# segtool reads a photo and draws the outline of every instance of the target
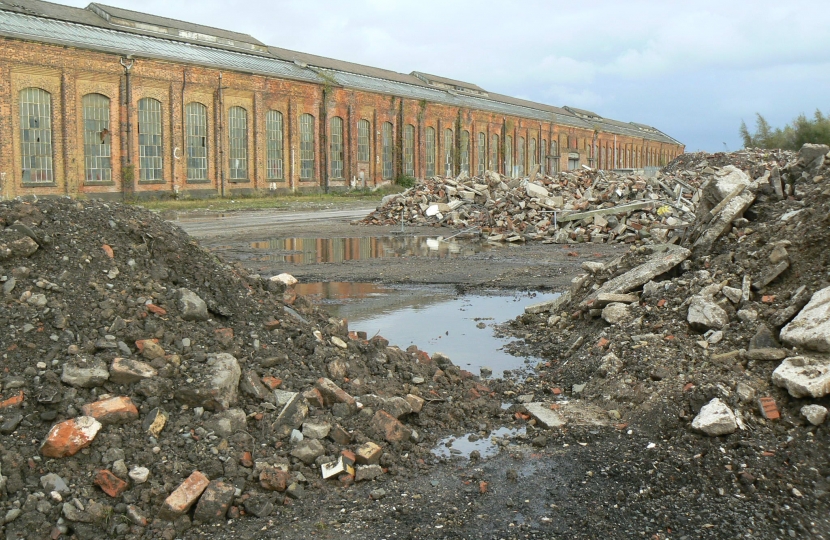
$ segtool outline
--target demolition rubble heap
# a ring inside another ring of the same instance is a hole
[[[413,347],[406,351],[348,330],[346,321],[333,319],[293,292],[294,279],[286,274],[268,279],[222,263],[178,229],[146,211],[119,204],[55,199],[0,202],[0,272],[3,296],[0,312],[2,364],[0,383],[0,518],[4,538],[178,537],[194,522],[211,523],[252,515],[278,514],[280,505],[335,487],[392,476],[407,476],[436,461],[430,452],[442,430],[475,428],[468,423],[500,412],[488,389],[440,355],[429,356]]]
[[[585,168],[543,177],[535,172],[525,179],[508,179],[488,170],[483,177],[430,178],[403,192],[385,197],[380,207],[360,222],[364,224],[385,225],[399,224],[444,226],[466,229],[480,229],[493,242],[520,242],[534,240],[562,244],[587,242],[600,243],[631,243],[646,239],[662,243],[678,243],[684,239],[701,203],[701,185],[716,174],[715,167],[724,154],[717,154],[713,160],[696,159],[693,166],[680,166],[689,155],[683,156],[655,176],[647,177],[628,172],[604,171]],[[731,154],[737,165],[750,166],[751,152]],[[769,160],[783,166],[787,160],[787,152],[769,154]],[[729,175],[731,169],[718,169],[718,175]]]

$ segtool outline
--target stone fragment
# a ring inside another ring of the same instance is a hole
[[[313,463],[317,457],[325,454],[325,448],[319,440],[313,439],[308,440],[304,440],[295,447],[290,453],[292,456],[297,458],[307,465]]]
[[[798,153],[798,164],[805,168],[810,165],[820,157],[825,156],[830,150],[830,146],[823,144],[804,143]]]
[[[633,318],[629,305],[627,304],[615,302],[609,304],[604,308],[603,308],[601,316],[608,323],[614,325],[626,322]]]
[[[531,305],[525,307],[524,312],[530,314],[535,314],[551,312],[556,312],[563,305],[570,301],[571,297],[570,292],[566,292],[557,296],[556,298]]]
[[[287,488],[291,480],[291,476],[289,472],[280,468],[271,466],[265,466],[260,472],[259,479],[261,487],[266,490],[273,491],[284,492]]]
[[[164,410],[160,408],[155,408],[146,415],[142,424],[142,429],[150,435],[156,438],[158,438],[161,432],[165,426],[168,419],[168,413]]]
[[[756,279],[752,284],[752,288],[759,292],[781,275],[784,271],[788,269],[790,264],[789,261],[785,260],[772,267],[765,270],[763,274]]]
[[[228,438],[237,432],[247,430],[246,415],[244,410],[237,408],[233,408],[214,414],[205,424],[208,429],[214,431],[217,436],[224,438]]]
[[[117,357],[113,361],[110,367],[110,373],[109,380],[114,383],[119,384],[131,384],[139,381],[157,376],[157,370],[147,363],[128,358]]]
[[[209,317],[207,305],[205,301],[194,292],[186,288],[180,288],[178,304],[182,319],[188,321],[206,321]]]
[[[528,196],[532,198],[539,198],[541,199],[549,197],[549,193],[547,189],[532,182],[528,182],[525,186],[525,189]]]
[[[271,276],[270,281],[283,284],[287,287],[292,287],[298,283],[298,280],[293,276],[287,273],[282,273],[272,277]]]
[[[694,244],[695,253],[705,253],[709,252],[717,239],[732,227],[732,222],[741,217],[746,210],[750,207],[755,200],[755,195],[751,190],[745,189],[741,190],[739,186],[733,190],[729,195],[725,195],[724,198],[731,197],[719,210],[708,224],[703,232]]]
[[[372,464],[370,465],[361,465],[356,468],[355,479],[356,482],[367,481],[372,480],[384,474],[381,466],[376,464]]]
[[[337,347],[341,349],[347,349],[348,347],[347,343],[344,340],[337,336],[332,336],[330,339],[331,343]]]
[[[785,326],[780,333],[780,339],[789,346],[824,352],[830,351],[830,286],[815,293],[807,304],[790,323]]]
[[[398,419],[408,414],[412,413],[412,407],[406,399],[396,396],[390,398],[384,399],[380,407],[380,409],[385,411],[395,418]]]
[[[418,396],[411,394],[407,394],[404,399],[408,402],[412,412],[417,414],[421,412],[425,403],[424,399]]]
[[[128,487],[128,483],[119,478],[110,471],[103,468],[96,473],[93,479],[93,483],[98,486],[109,496],[115,498],[122,494]]]
[[[198,471],[194,471],[191,475],[180,484],[166,499],[163,504],[159,514],[159,518],[171,521],[181,515],[185,514],[190,508],[199,498],[208,486],[210,482],[207,476]]]
[[[40,477],[40,483],[45,492],[49,493],[55,491],[61,494],[65,494],[70,493],[70,490],[64,479],[55,473],[49,473]]]
[[[376,412],[372,419],[371,424],[372,428],[386,440],[393,443],[408,440],[412,433],[411,429],[406,426],[387,412],[381,410]]]
[[[355,452],[355,459],[358,464],[367,465],[375,464],[379,463],[380,458],[383,452],[381,447],[373,442],[367,441],[357,448]]]
[[[149,469],[145,467],[140,466],[136,466],[128,472],[128,476],[132,479],[134,483],[138,484],[145,483],[149,477]]]
[[[239,387],[243,393],[260,401],[264,401],[274,403],[276,399],[272,391],[265,386],[257,373],[252,370],[245,370],[242,375],[240,380]]]
[[[293,395],[285,405],[275,420],[272,427],[275,433],[280,437],[285,437],[289,435],[291,431],[301,426],[307,415],[309,409],[305,399],[298,393],[293,393]]]
[[[725,326],[729,323],[728,313],[709,297],[695,296],[691,300],[688,310],[687,320],[692,327],[697,330],[703,330],[713,328],[721,328]]]
[[[302,433],[305,438],[314,439],[322,439],[329,435],[331,428],[330,424],[324,423],[317,423],[305,422],[302,426]]]
[[[724,286],[721,290],[726,297],[734,304],[739,304],[742,299],[742,290],[740,289],[727,286]]]
[[[125,396],[120,396],[107,399],[88,404],[81,407],[81,411],[83,415],[93,417],[104,425],[113,424],[120,424],[132,421],[138,419],[138,410],[130,398]]]
[[[109,373],[105,361],[95,358],[82,358],[74,358],[64,363],[61,378],[63,382],[72,386],[84,388],[92,388],[100,386],[109,379]]]
[[[808,397],[819,398],[830,393],[830,360],[803,356],[786,358],[772,373],[772,382],[777,386],[786,388],[793,397],[800,398]]]
[[[640,297],[636,294],[615,294],[603,293],[598,295],[595,301],[591,306],[595,308],[601,308],[612,303],[633,304],[639,303]]]
[[[564,417],[552,409],[550,404],[541,402],[533,402],[525,405],[526,410],[536,421],[541,426],[549,429],[562,427],[567,423]]]
[[[274,505],[267,496],[256,494],[245,500],[244,507],[246,512],[259,518],[263,518],[266,517],[272,513],[274,509]]]
[[[351,434],[339,425],[334,425],[328,435],[330,439],[341,445],[346,445],[351,444],[352,440]]]
[[[158,344],[157,340],[152,339],[136,340],[136,346],[143,357],[148,360],[154,360],[159,358],[163,358],[166,354],[165,350]]]
[[[82,449],[90,445],[103,425],[92,417],[86,416],[67,420],[53,426],[41,446],[40,451],[45,457],[60,458],[72,456]]]
[[[815,404],[810,404],[802,407],[800,411],[803,416],[813,425],[819,425],[825,422],[828,415],[828,409],[823,406]]]
[[[199,406],[212,410],[224,410],[236,403],[241,370],[237,358],[224,352],[209,356],[207,362],[193,365],[188,373],[188,379],[179,384],[176,394],[177,399],[191,406]]]
[[[320,378],[315,384],[315,388],[319,391],[324,400],[325,406],[330,406],[335,403],[346,403],[351,409],[356,409],[356,402],[354,398],[343,390],[331,380],[327,378]]]
[[[692,428],[713,437],[723,435],[734,433],[738,428],[737,420],[732,410],[718,398],[714,398],[707,404],[702,407],[699,413],[692,422]]]

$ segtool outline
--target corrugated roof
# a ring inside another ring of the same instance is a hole
[[[417,71],[413,71],[411,75],[420,78],[429,82],[436,82],[441,84],[463,88],[479,92],[486,93],[487,91],[476,85],[462,81],[447,78]]]
[[[131,54],[136,56],[168,60],[278,77],[311,81],[319,83],[324,81],[315,73],[291,63],[263,56],[130,33],[126,32],[4,11],[0,11],[0,34],[8,36],[106,51],[123,55]]]
[[[264,47],[265,45],[250,35],[192,23],[115,7],[97,3],[91,3],[87,9],[96,7],[112,16],[130,21],[156,26],[179,29],[189,32],[218,36],[225,39],[258,45]]]

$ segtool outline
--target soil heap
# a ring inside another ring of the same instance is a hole
[[[267,279],[221,262],[176,227],[141,209],[119,204],[61,199],[7,201],[0,203],[0,279],[3,295],[0,311],[2,366],[0,381],[0,521],[5,538],[175,538],[195,522],[213,523],[248,515],[263,516],[279,513],[279,506],[326,489],[385,476],[410,475],[436,462],[431,450],[442,431],[482,429],[481,422],[502,412],[490,389],[440,355],[430,357],[415,347],[403,352],[379,337],[369,340],[295,294],[288,274]]]

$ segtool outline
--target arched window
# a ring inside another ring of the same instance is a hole
[[[464,129],[461,136],[461,172],[469,174],[470,172],[470,132]]]
[[[196,102],[187,103],[185,108],[186,116],[186,143],[187,181],[207,181],[207,108],[204,104]]]
[[[531,173],[533,168],[536,164],[537,160],[536,151],[537,150],[536,145],[536,139],[532,137],[529,141],[528,155],[528,159],[529,165],[528,164],[529,173]]]
[[[284,179],[284,165],[283,150],[284,146],[283,115],[280,111],[272,110],[266,114],[266,139],[267,151],[266,162],[267,178],[270,180]]]
[[[518,138],[517,159],[517,170],[519,178],[525,176],[525,162],[526,158],[525,153],[525,140],[522,136]]]
[[[22,183],[46,183],[54,181],[51,121],[51,94],[39,88],[27,88],[20,91],[21,158]]]
[[[370,124],[368,120],[363,119],[358,122],[358,143],[357,158],[359,162],[366,162],[370,161]]]
[[[404,129],[403,144],[403,160],[404,176],[413,177],[415,176],[414,165],[414,149],[415,127],[412,125],[406,125]]]
[[[343,177],[344,158],[343,145],[343,120],[339,117],[332,117],[330,120],[330,148],[331,178],[339,179]]]
[[[382,127],[382,164],[383,168],[382,173],[382,178],[385,180],[389,180],[393,178],[393,125],[389,122],[385,122]]]
[[[314,141],[314,117],[310,114],[305,113],[301,115],[300,120],[300,178],[303,180],[311,180],[314,175],[315,156]]]
[[[82,99],[84,134],[84,158],[85,182],[107,182],[112,181],[110,118],[110,98],[100,94],[86,94]]]
[[[232,180],[248,180],[247,153],[247,112],[243,107],[234,106],[229,109],[228,117],[229,155],[229,178]]]
[[[139,164],[139,181],[154,182],[163,181],[162,125],[161,102],[152,98],[143,98],[138,101]]]
[[[499,158],[499,135],[495,134],[492,134],[490,144],[490,154],[489,169],[493,171],[498,172],[500,167]]]
[[[478,135],[477,160],[477,173],[482,176],[485,172],[486,168],[487,151],[486,146],[486,136],[484,132],[479,132]]]
[[[546,174],[546,166],[548,157],[546,152],[547,148],[547,140],[542,138],[541,143],[541,148],[540,171],[543,176]]]
[[[505,168],[505,174],[510,177],[514,177],[513,164],[513,140],[511,135],[506,135],[505,140],[505,154],[504,158]]]
[[[436,174],[436,138],[435,129],[431,127],[427,127],[425,135],[425,159],[426,177],[434,177]]]
[[[447,128],[445,131],[444,142],[444,156],[445,174],[448,178],[454,175],[454,159],[455,147],[453,133],[452,129]]]

